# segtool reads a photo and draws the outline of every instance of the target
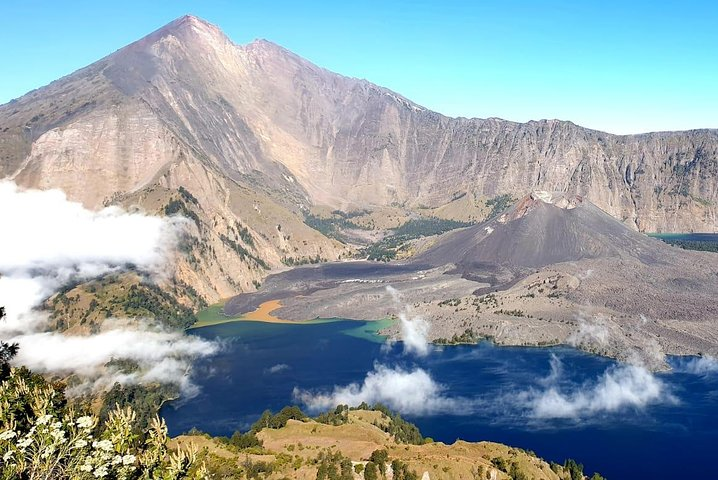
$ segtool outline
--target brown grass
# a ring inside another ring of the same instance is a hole
[[[248,455],[253,460],[270,461],[283,455],[302,459],[302,466],[296,470],[289,464],[279,471],[275,471],[269,478],[316,479],[316,467],[312,462],[322,450],[338,451],[355,462],[364,462],[376,449],[388,449],[390,459],[398,459],[406,463],[421,476],[427,471],[431,479],[474,479],[478,470],[484,471],[482,478],[486,478],[487,471],[496,480],[508,479],[509,475],[496,469],[491,462],[492,458],[501,457],[509,464],[516,462],[528,478],[539,480],[564,480],[551,470],[548,463],[524,451],[500,444],[489,442],[473,443],[458,441],[451,445],[438,442],[421,445],[410,445],[400,444],[374,424],[386,422],[387,418],[379,412],[369,411],[351,411],[347,424],[336,426],[327,425],[312,421],[303,422],[291,420],[282,429],[263,429],[257,436],[262,440],[266,455]],[[246,458],[245,453],[237,452],[213,439],[202,436],[182,436],[173,440],[173,446],[180,445],[186,447],[191,443],[197,448],[229,461],[234,458],[238,465]]]

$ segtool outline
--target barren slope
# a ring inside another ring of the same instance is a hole
[[[712,230],[716,228],[718,133],[712,130],[620,136],[585,129],[568,122],[545,120],[523,124],[496,119],[449,118],[423,108],[384,88],[326,71],[276,45],[262,40],[243,46],[235,45],[215,27],[194,17],[183,17],[141,40],[72,75],[0,107],[1,172],[27,185],[61,187],[91,206],[118,193],[146,186],[160,166],[192,156],[234,179],[246,176],[293,203],[310,202],[338,207],[396,204],[440,206],[464,191],[489,197],[499,193],[520,193],[535,189],[581,194],[612,215],[642,230]],[[108,178],[92,182],[95,188],[81,189],[71,175],[80,172],[111,172]]]
[[[476,200],[507,192],[518,196],[533,188],[581,195],[631,227],[650,231],[715,230],[718,195],[718,132],[710,130],[630,136],[616,136],[581,128],[569,122],[546,120],[522,124],[496,119],[449,118],[430,111],[380,86],[329,72],[270,42],[259,40],[246,45],[234,45],[217,27],[187,15],[85,68],[0,107],[0,175],[32,188],[60,188],[89,207],[118,202],[160,212],[182,186],[200,202],[192,207],[199,219],[195,233],[199,246],[191,253],[199,262],[179,263],[178,274],[210,301],[249,289],[267,274],[241,250],[247,250],[271,268],[312,259],[336,259],[348,250],[302,224],[303,215],[313,204],[345,209],[393,205],[409,208],[440,207],[467,193]],[[228,234],[239,226],[250,230],[252,245]]]

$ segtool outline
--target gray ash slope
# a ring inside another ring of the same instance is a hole
[[[593,352],[624,359],[638,358],[652,368],[665,368],[663,353],[681,354],[718,353],[718,315],[714,306],[718,290],[718,256],[710,253],[685,251],[634,231],[580,196],[536,191],[522,199],[505,213],[478,225],[445,234],[422,252],[407,261],[373,265],[368,262],[338,262],[295,269],[273,275],[257,293],[238,296],[226,305],[230,314],[249,312],[265,300],[280,299],[283,306],[274,314],[288,320],[337,317],[373,320],[403,313],[424,317],[430,324],[429,339],[450,338],[471,329],[476,335],[490,337],[500,344],[521,345],[571,344]],[[399,326],[395,326],[387,332],[399,338]]]
[[[645,263],[656,263],[669,248],[663,243],[628,228],[596,206],[579,196],[537,191],[523,198],[506,212],[484,223],[450,234],[415,258],[415,262],[438,266],[453,263],[463,272],[467,273],[485,270],[506,269],[518,273],[553,264],[606,257],[633,257]]]

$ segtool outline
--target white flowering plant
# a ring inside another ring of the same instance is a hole
[[[167,427],[159,417],[153,420],[143,441],[135,432],[136,415],[132,408],[116,408],[101,426],[94,415],[78,415],[72,407],[67,406],[61,387],[47,383],[43,378],[23,368],[11,369],[9,376],[0,382],[0,479],[74,479],[109,479],[116,480],[149,479],[167,480],[207,478],[206,469],[196,463],[194,451],[184,450],[170,451],[167,447]]]

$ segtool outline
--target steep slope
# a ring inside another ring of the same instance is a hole
[[[717,226],[718,178],[718,132],[710,130],[618,136],[581,128],[569,122],[546,120],[521,124],[495,119],[448,118],[423,108],[390,91],[367,82],[330,73],[267,41],[257,41],[244,46],[235,45],[214,26],[188,15],[80,71],[0,107],[0,173],[26,185],[62,188],[88,205],[98,205],[119,193],[134,191],[151,183],[162,167],[191,158],[236,181],[245,180],[290,207],[315,203],[344,209],[374,205],[440,206],[464,192],[487,197],[536,189],[583,195],[602,209],[637,229],[648,231],[714,230]]]
[[[229,476],[233,474],[238,477],[253,465],[268,472],[264,478],[273,479],[288,478],[306,480],[321,478],[352,478],[359,480],[371,478],[406,479],[463,479],[467,478],[496,479],[525,478],[559,480],[571,478],[570,469],[552,462],[548,462],[525,450],[491,442],[467,442],[459,440],[450,445],[438,442],[412,444],[386,432],[391,423],[390,418],[378,411],[364,410],[351,410],[339,415],[334,414],[335,423],[323,423],[313,420],[287,420],[285,425],[274,428],[264,428],[255,435],[262,446],[238,448],[207,435],[193,434],[182,435],[173,439],[173,446],[196,447],[211,474]],[[372,477],[364,472],[368,464],[375,468],[379,458],[384,458],[386,475]],[[352,471],[348,476],[338,476],[343,460]]]
[[[439,266],[453,263],[467,272],[499,268],[507,268],[520,272],[558,263],[612,257],[633,257],[645,263],[656,263],[669,248],[663,243],[632,230],[581,197],[540,191],[536,191],[522,199],[505,213],[484,223],[450,234],[415,258],[416,262]]]
[[[350,318],[368,320],[391,317],[424,319],[427,338],[443,343],[471,343],[487,337],[500,344],[521,345],[570,344],[592,352],[617,358],[637,360],[654,369],[665,368],[664,353],[715,355],[718,350],[718,325],[714,306],[718,283],[716,254],[681,250],[631,229],[580,196],[537,191],[520,200],[508,210],[483,223],[439,236],[424,251],[408,259],[384,264],[369,262],[334,262],[272,274],[257,292],[239,295],[226,302],[224,310],[230,317],[268,309],[274,319],[297,321],[318,318]],[[402,319],[384,332],[401,339],[408,328]]]
[[[224,108],[215,93],[201,87],[209,79],[189,73],[193,63],[187,59],[203,57],[220,48],[216,42],[229,41],[215,28],[188,16],[111,55],[86,68],[0,107],[0,173],[26,187],[61,188],[71,198],[94,208],[113,203],[140,208],[156,214],[182,214],[193,220],[189,237],[177,262],[174,276],[209,302],[257,287],[268,271],[288,260],[298,263],[312,259],[335,259],[347,249],[303,224],[302,208],[308,204],[302,188],[284,178],[290,178],[280,164],[265,168],[271,176],[262,174],[248,159],[250,150],[235,141],[223,157],[211,156],[213,141],[223,141],[218,134],[222,113],[207,107],[207,103]],[[241,137],[241,127],[234,125],[224,129],[231,138]],[[184,78],[191,78],[197,99],[193,99]],[[182,83],[173,94],[166,85]],[[237,160],[231,165],[223,164],[228,157]],[[200,71],[206,72],[209,67],[199,64]],[[280,187],[270,179],[281,178]],[[190,105],[199,106],[199,115]]]

